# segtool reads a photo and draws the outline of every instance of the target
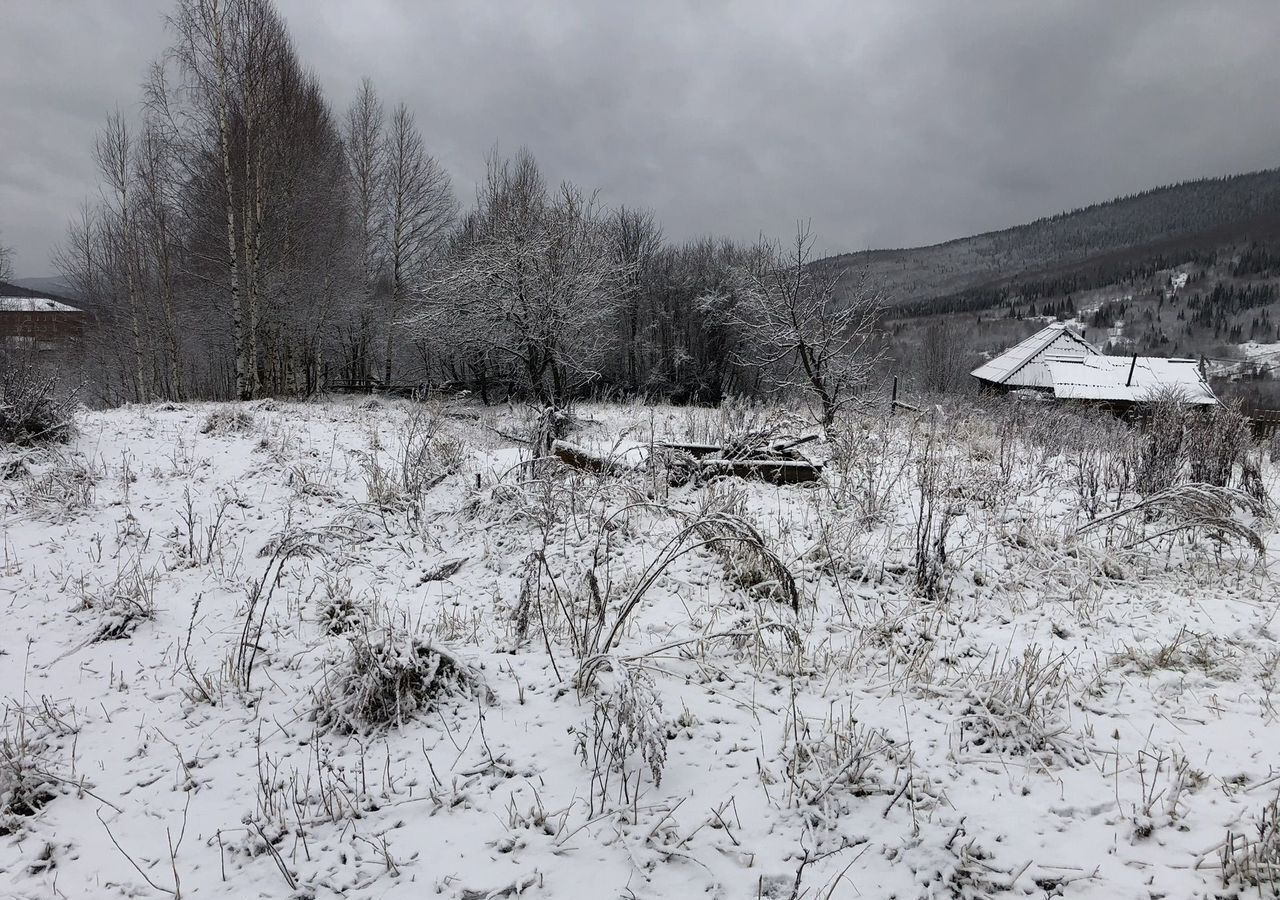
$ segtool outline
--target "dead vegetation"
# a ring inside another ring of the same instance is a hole
[[[0,446],[11,445],[22,447],[66,443],[74,433],[76,401],[74,395],[65,393],[60,388],[58,378],[53,374],[39,369],[31,364],[9,359],[6,355],[0,353]]]
[[[140,636],[181,621],[187,633],[151,671],[173,671],[183,717],[222,723],[259,719],[257,791],[225,825],[217,851],[236,887],[263,875],[304,893],[340,850],[369,871],[361,889],[433,868],[415,849],[429,830],[486,822],[485,850],[519,862],[545,851],[567,860],[587,841],[621,857],[653,891],[680,865],[690,883],[713,893],[723,876],[710,860],[759,858],[772,867],[746,894],[840,896],[840,870],[855,858],[907,875],[920,890],[982,897],[1093,880],[1068,848],[1015,859],[1029,841],[998,841],[978,793],[1025,810],[1030,794],[1053,805],[1060,829],[1111,828],[1119,848],[1174,854],[1183,841],[1220,842],[1196,867],[1219,861],[1227,891],[1269,887],[1269,818],[1255,816],[1201,841],[1207,784],[1225,779],[1204,759],[1201,715],[1275,717],[1269,686],[1266,625],[1232,631],[1212,617],[1268,604],[1260,555],[1272,542],[1269,504],[1242,490],[1245,452],[1226,486],[1195,482],[1187,445],[1168,487],[1139,492],[1146,432],[1096,416],[978,407],[838,418],[825,439],[802,446],[823,468],[813,488],[690,470],[688,481],[673,477],[681,458],[645,452],[693,435],[751,456],[778,443],[780,414],[757,410],[578,409],[574,446],[607,467],[531,459],[490,436],[503,413],[472,422],[393,404],[348,412],[339,440],[274,411],[236,441],[271,433],[261,491],[205,487],[186,465],[154,472],[127,459],[95,482],[95,516],[114,509],[120,545],[104,547],[120,579],[69,581],[96,637],[136,639],[71,652],[148,651]],[[158,557],[131,520],[181,470],[184,506]],[[58,763],[58,744],[30,742],[24,786]],[[1222,808],[1241,809],[1251,788],[1224,780]],[[206,785],[187,745],[179,784]],[[780,862],[765,833],[785,835],[801,849]],[[1147,714],[1177,703],[1176,729]],[[138,682],[112,673],[112,689],[125,699]],[[11,820],[24,829],[39,821],[38,809]],[[259,568],[237,579],[236,558]],[[1198,736],[1187,750],[1172,731]],[[1275,473],[1261,461],[1264,493]]]
[[[450,649],[401,627],[387,624],[381,626],[368,625],[351,636],[345,657],[327,672],[315,696],[314,717],[319,727],[341,733],[368,733],[382,728],[402,726],[417,713],[432,710],[442,699],[453,696],[466,696],[487,700],[492,697],[479,673]]]

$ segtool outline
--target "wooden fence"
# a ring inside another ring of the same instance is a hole
[[[1280,428],[1280,410],[1253,410],[1248,416],[1255,438],[1262,439],[1270,439]]]

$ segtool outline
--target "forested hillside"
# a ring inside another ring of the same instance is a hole
[[[1280,168],[1253,173],[1194,181],[1159,188],[1037,220],[1032,223],[919,248],[864,251],[822,259],[820,266],[860,272],[883,289],[889,304],[939,312],[939,307],[923,302],[982,286],[994,286],[1031,273],[1094,270],[1093,282],[1122,278],[1126,268],[1164,255],[1211,249],[1228,242],[1275,235],[1280,228]],[[976,295],[962,306],[982,308],[984,298]]]

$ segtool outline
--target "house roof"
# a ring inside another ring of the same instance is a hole
[[[1196,360],[1147,357],[1113,357],[1097,355],[1073,359],[1052,359],[1047,362],[1052,378],[1054,396],[1060,399],[1141,402],[1153,400],[1164,391],[1178,391],[1184,402],[1195,404],[1214,404],[1218,401],[1201,375]]]
[[[995,384],[1008,384],[1014,375],[1052,347],[1058,352],[1068,344],[1077,356],[1082,352],[1088,355],[1101,355],[1094,347],[1062,323],[1052,323],[976,369],[971,374],[978,379]]]
[[[1122,402],[1141,402],[1153,400],[1163,391],[1178,391],[1186,403],[1213,404],[1218,402],[1194,360],[1151,357],[1125,357],[1105,356],[1062,323],[1053,323],[971,372],[977,379],[1011,388],[1033,388],[1050,391],[1056,399]]]
[[[80,313],[80,309],[52,299],[43,297],[28,297],[0,296],[0,311],[11,312],[49,312]]]

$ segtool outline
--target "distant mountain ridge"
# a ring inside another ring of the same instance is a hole
[[[45,298],[65,303],[74,303],[71,299],[62,294],[29,286],[31,282],[35,281],[39,283],[60,281],[60,279],[47,278],[43,279],[21,279],[10,282],[0,281],[0,297]]]
[[[70,284],[62,276],[46,276],[44,277],[16,278],[0,284],[5,286],[1,290],[8,288],[18,288],[20,292],[7,294],[11,296],[43,296],[58,300],[64,300],[70,298],[74,292]]]
[[[815,263],[818,268],[844,268],[884,291],[888,305],[928,308],[928,301],[979,286],[999,284],[1021,276],[1066,269],[1100,258],[1159,252],[1176,247],[1202,249],[1225,242],[1280,236],[1280,168],[1243,174],[1195,180],[1157,188],[1008,228],[923,247],[864,251],[827,257]]]

